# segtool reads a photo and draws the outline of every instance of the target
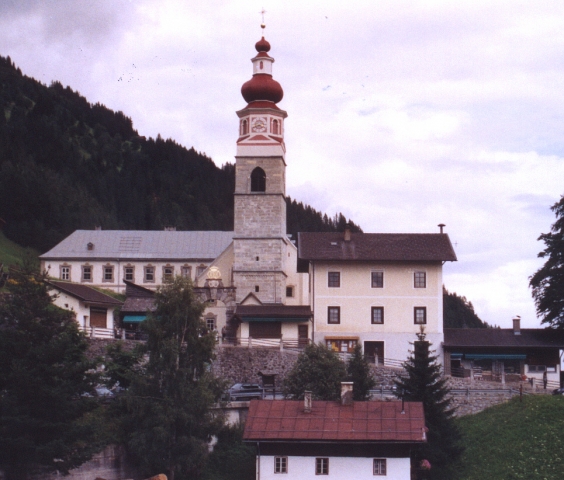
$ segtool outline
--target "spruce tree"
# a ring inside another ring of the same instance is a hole
[[[370,396],[370,390],[374,387],[376,383],[370,366],[364,357],[361,346],[357,344],[354,349],[353,353],[347,363],[347,373],[348,377],[353,383],[353,400],[358,401],[362,401],[369,400]]]
[[[54,306],[45,281],[45,276],[36,274],[30,266],[25,266],[22,272],[13,272],[7,283],[9,295],[0,301],[0,470],[4,470],[7,480],[27,478],[29,474],[38,472],[47,473],[57,471],[64,473],[88,460],[96,448],[96,429],[88,420],[88,413],[98,405],[92,396],[96,382],[95,369],[97,364],[86,357],[88,345],[86,338],[79,330],[72,313]]]
[[[415,470],[420,470],[421,461],[426,460],[432,465],[425,478],[438,479],[451,479],[455,478],[454,464],[461,454],[463,450],[460,442],[461,436],[454,421],[454,410],[451,405],[447,383],[441,372],[441,367],[436,361],[438,357],[430,350],[431,344],[425,340],[425,335],[423,327],[418,335],[418,340],[414,342],[414,348],[408,359],[404,364],[405,375],[400,375],[395,381],[397,396],[406,400],[422,402],[425,414],[425,423],[428,430],[426,443],[412,454],[412,463]]]

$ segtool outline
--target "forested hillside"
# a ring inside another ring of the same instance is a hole
[[[9,58],[0,57],[0,102],[3,114],[0,118],[0,224],[5,222],[3,230],[7,237],[25,247],[34,247],[43,253],[76,229],[89,229],[99,226],[105,229],[140,229],[153,230],[173,226],[180,230],[232,230],[233,224],[234,166],[230,163],[219,169],[211,159],[192,149],[186,149],[172,140],[145,138],[132,128],[132,120],[121,112],[115,112],[100,104],[92,105],[77,92],[54,81],[49,87],[22,74]],[[346,219],[340,213],[330,218],[301,203],[288,199],[288,232],[295,235],[299,231],[333,231],[344,226]]]

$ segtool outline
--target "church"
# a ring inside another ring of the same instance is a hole
[[[59,281],[77,283],[145,296],[165,281],[177,275],[191,278],[198,296],[207,303],[205,320],[209,328],[222,331],[239,345],[279,345],[299,348],[312,342],[321,342],[338,352],[349,353],[358,343],[375,362],[404,361],[417,332],[423,327],[429,341],[438,346],[443,342],[442,269],[445,262],[456,261],[456,256],[442,223],[438,233],[408,234],[352,233],[349,229],[339,233],[300,233],[297,239],[289,238],[286,227],[286,150],[283,127],[288,114],[278,106],[284,95],[282,87],[273,77],[273,58],[269,55],[271,44],[263,37],[255,44],[256,54],[252,60],[252,77],[240,89],[246,106],[237,112],[238,122],[235,163],[236,177],[234,196],[234,232],[131,231],[78,230],[40,257],[42,268]],[[123,327],[142,321],[147,309],[141,311],[122,309]],[[82,328],[89,328],[88,314],[78,320]]]

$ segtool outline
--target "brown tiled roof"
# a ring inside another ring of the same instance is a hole
[[[127,297],[121,309],[121,314],[140,313],[144,313],[155,310],[155,305],[154,298],[132,297]]]
[[[124,280],[126,287],[126,297],[137,297],[154,298],[154,291],[136,284],[128,280]]]
[[[343,406],[339,402],[325,401],[313,401],[311,413],[304,413],[304,401],[282,400],[278,401],[262,400],[252,400],[250,406],[244,433],[244,440],[259,441],[318,441],[329,442],[333,441],[370,442],[424,442],[425,424],[423,406],[421,402],[405,402],[405,414],[402,414],[402,402],[355,402],[351,405]]]
[[[447,234],[397,234],[363,233],[351,233],[351,241],[344,241],[344,233],[319,233],[299,232],[298,237],[298,258],[304,260],[359,261],[457,261],[456,255]]]
[[[90,286],[68,282],[56,281],[49,281],[48,283],[59,290],[68,294],[85,302],[92,303],[117,306],[124,304],[122,302],[94,289]]]
[[[444,347],[451,349],[457,347],[476,347],[501,348],[514,347],[529,348],[533,347],[540,348],[564,348],[564,330],[546,329],[520,329],[520,335],[515,335],[513,329],[479,328],[468,328],[464,329],[444,329]]]
[[[265,305],[238,305],[234,313],[237,317],[253,318],[251,317],[272,317],[274,318],[278,317],[282,318],[297,317],[309,318],[313,315],[310,306],[289,306],[281,304],[269,304]]]

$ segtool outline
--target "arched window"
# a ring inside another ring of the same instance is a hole
[[[266,175],[263,169],[258,167],[252,171],[251,176],[251,192],[265,192],[266,188]]]
[[[247,120],[242,120],[241,125],[241,130],[240,135],[245,135],[248,133],[247,124]]]
[[[272,125],[272,132],[274,135],[278,135],[280,134],[279,129],[279,124],[278,120],[273,120]]]

